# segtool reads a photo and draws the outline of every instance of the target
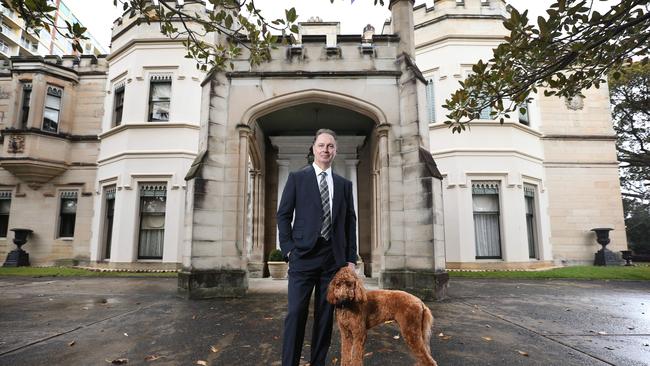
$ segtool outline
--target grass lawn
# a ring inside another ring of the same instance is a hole
[[[644,263],[642,264],[637,264],[633,267],[615,266],[609,266],[605,267],[597,266],[575,266],[536,271],[449,271],[450,277],[483,278],[524,279],[587,279],[610,280],[650,280],[650,264]]]
[[[93,271],[82,269],[62,267],[0,267],[0,276],[14,276],[37,277],[137,277],[143,276],[148,277],[177,277],[177,272],[164,272],[160,273],[152,272],[124,272],[120,271],[106,272]]]

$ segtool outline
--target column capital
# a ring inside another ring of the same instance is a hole
[[[238,124],[236,127],[240,137],[248,137],[252,132],[252,130],[250,126],[246,124]]]
[[[377,133],[379,137],[387,137],[391,127],[391,124],[387,123],[382,123],[376,127]]]

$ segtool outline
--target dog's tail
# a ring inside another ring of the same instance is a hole
[[[431,312],[429,308],[423,303],[421,303],[422,309],[422,332],[423,342],[426,347],[429,354],[431,354],[430,345],[430,340],[432,331],[433,321],[434,320]]]

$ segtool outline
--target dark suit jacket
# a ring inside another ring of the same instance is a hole
[[[288,253],[291,252],[291,259],[299,260],[300,256],[312,249],[319,237],[322,223],[322,206],[317,178],[315,172],[314,167],[310,165],[302,170],[290,173],[284,189],[277,213],[280,246],[285,259],[288,260]],[[352,183],[339,175],[333,173],[332,224],[331,239],[334,256],[337,266],[343,266],[348,262],[356,263],[357,258],[356,227],[356,218],[352,190]],[[292,226],[295,211],[295,219]]]

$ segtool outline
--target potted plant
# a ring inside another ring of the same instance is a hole
[[[271,251],[268,258],[268,266],[270,275],[274,279],[285,279],[287,275],[288,265],[284,260],[282,254],[280,250],[276,248]]]

